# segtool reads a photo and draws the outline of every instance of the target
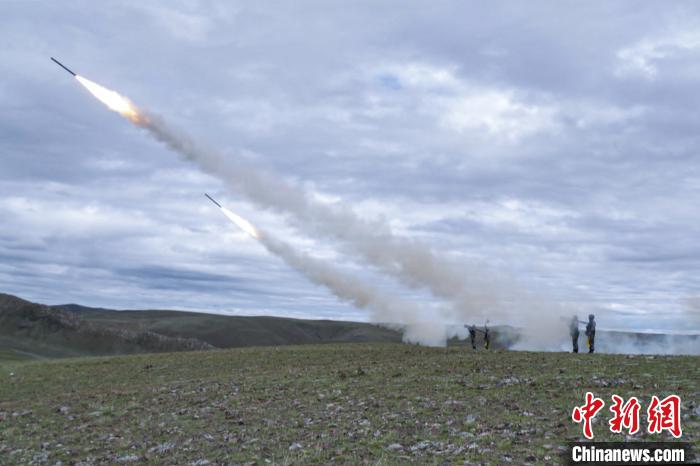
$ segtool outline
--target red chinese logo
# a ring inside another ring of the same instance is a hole
[[[623,427],[628,429],[630,435],[636,434],[639,430],[639,415],[641,405],[636,397],[631,397],[627,402],[623,404],[623,399],[616,395],[612,395],[613,404],[609,410],[615,415],[609,422],[611,432],[616,433],[621,433]]]
[[[682,436],[682,430],[680,424],[680,405],[681,401],[679,396],[675,395],[670,395],[660,401],[657,396],[652,396],[651,402],[647,410],[648,422],[648,433],[660,433],[664,430],[668,430],[676,439]]]
[[[576,406],[572,413],[572,418],[574,422],[579,423],[583,422],[583,433],[586,438],[593,439],[592,420],[603,407],[605,404],[602,399],[594,397],[593,393],[587,391],[586,396],[586,403],[582,406]]]
[[[647,411],[648,433],[652,434],[661,433],[667,431],[676,438],[682,437],[680,406],[682,401],[678,395],[670,395],[661,400],[656,396],[652,396]],[[637,397],[631,397],[625,402],[623,398],[614,394],[611,396],[613,403],[609,409],[614,416],[608,422],[611,433],[622,433],[625,428],[631,436],[640,431],[640,417],[641,405]],[[595,397],[593,393],[587,391],[584,405],[574,407],[572,414],[572,420],[576,423],[583,423],[583,435],[589,440],[594,438],[592,427],[592,421],[605,405],[603,400]]]

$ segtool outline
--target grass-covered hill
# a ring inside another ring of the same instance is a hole
[[[400,336],[397,332],[366,323],[262,317],[237,317],[187,312],[154,310],[134,311],[117,311],[70,305],[52,307],[29,302],[11,295],[0,294],[0,361],[33,358],[125,354],[146,352],[183,351],[217,348],[339,342],[400,341]]]
[[[0,361],[79,356],[128,354],[147,352],[163,352],[257,346],[351,342],[401,342],[401,333],[376,325],[357,322],[295,319],[274,317],[248,317],[161,310],[119,311],[86,307],[78,305],[47,306],[30,302],[10,295],[0,293]],[[597,341],[598,351],[607,352],[697,354],[700,347],[700,335],[673,335],[599,331]],[[518,344],[520,336],[516,328],[504,325],[492,327],[492,349],[509,348]],[[562,327],[562,349],[568,345],[568,329]],[[454,338],[449,341],[450,345],[467,345],[467,341]],[[483,333],[477,331],[477,346],[483,347]],[[579,342],[583,349],[585,342],[583,336]]]
[[[457,346],[439,349],[392,343],[356,343],[236,349],[8,363],[0,364],[0,463],[5,465],[102,464],[295,464],[563,464],[562,452],[568,441],[582,439],[581,427],[570,420],[573,406],[583,404],[586,390],[606,400],[606,409],[594,421],[595,440],[669,440],[669,434],[627,436],[608,432],[610,395],[637,396],[643,405],[642,428],[646,428],[644,414],[651,396],[681,395],[683,438],[700,451],[700,358],[695,356],[640,356],[492,351],[477,351]]]

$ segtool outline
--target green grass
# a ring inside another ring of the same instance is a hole
[[[355,344],[246,348],[214,351],[5,363],[0,366],[0,464],[49,464],[85,461],[94,463],[185,464],[203,459],[215,463],[293,464],[356,463],[384,464],[415,463],[559,464],[566,441],[582,439],[581,428],[570,421],[571,411],[589,389],[606,401],[606,409],[595,421],[596,440],[625,440],[625,436],[608,432],[610,394],[639,397],[645,411],[650,396],[676,393],[682,396],[684,438],[700,450],[700,420],[697,413],[700,373],[699,357],[661,357],[514,352],[475,352],[463,347],[436,349],[396,344]],[[637,435],[639,439],[669,439],[664,436]]]
[[[36,359],[36,356],[30,353],[24,352],[18,350],[7,348],[0,348],[0,363],[7,363],[12,362],[25,361],[29,360]]]

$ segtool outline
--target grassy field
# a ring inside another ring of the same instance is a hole
[[[650,395],[681,395],[684,438],[700,450],[700,357],[666,357],[484,351],[475,352],[464,347],[437,349],[397,344],[354,344],[249,348],[198,352],[2,363],[0,367],[0,464],[89,464],[94,463],[145,464],[287,464],[360,463],[379,464],[414,463],[559,464],[566,441],[582,439],[580,426],[570,420],[573,405],[582,404],[587,389],[606,400],[606,407],[593,424],[596,440],[625,440],[625,436],[608,432],[610,394],[639,397],[644,414]],[[671,436],[643,434],[635,438],[662,440]]]

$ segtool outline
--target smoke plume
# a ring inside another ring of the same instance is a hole
[[[410,343],[418,343],[431,346],[443,346],[446,341],[446,326],[425,316],[422,309],[414,303],[389,294],[358,278],[343,272],[326,262],[318,260],[293,248],[288,244],[280,241],[265,233],[259,232],[257,238],[268,251],[284,260],[289,266],[301,273],[313,283],[326,287],[341,301],[349,303],[358,308],[369,310],[373,321],[389,328],[403,332],[403,341]]]
[[[229,160],[216,150],[196,144],[184,134],[168,126],[160,117],[149,115],[134,122],[149,131],[153,136],[206,172],[219,178],[259,206],[283,213],[296,228],[314,236],[323,236],[338,241],[346,251],[357,255],[384,273],[413,288],[426,288],[436,297],[446,300],[451,304],[437,316],[423,316],[423,320],[450,322],[472,322],[485,320],[486,315],[494,321],[506,321],[530,330],[534,341],[547,345],[549,335],[557,342],[563,329],[557,317],[571,312],[554,302],[538,297],[520,288],[514,281],[498,277],[484,267],[454,263],[419,242],[394,235],[386,223],[362,219],[346,206],[322,203],[305,191],[276,175],[256,167],[242,159]],[[405,322],[412,311],[407,310],[402,313],[398,311],[376,313],[373,317],[377,322],[397,321]],[[320,274],[315,274],[317,280],[324,278]]]
[[[687,319],[688,325],[692,328],[696,328],[700,329],[700,296],[691,296],[684,299],[685,314]]]

